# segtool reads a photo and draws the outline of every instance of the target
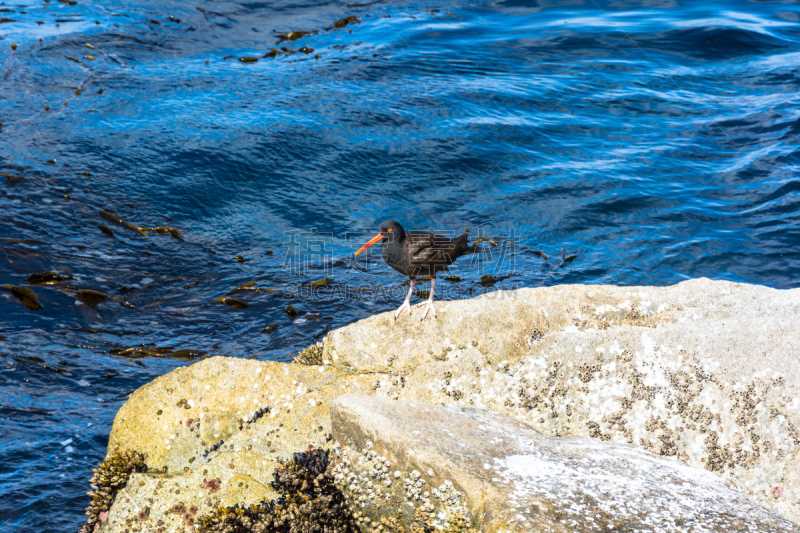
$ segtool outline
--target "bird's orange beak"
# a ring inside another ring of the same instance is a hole
[[[354,255],[357,255],[365,250],[374,244],[380,241],[383,237],[381,233],[379,233],[369,241],[357,251],[356,251]]]

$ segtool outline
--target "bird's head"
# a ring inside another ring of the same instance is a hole
[[[358,250],[354,255],[357,255],[376,243],[384,239],[388,242],[394,242],[402,239],[405,235],[403,228],[399,223],[393,220],[382,222],[379,229],[379,233]]]

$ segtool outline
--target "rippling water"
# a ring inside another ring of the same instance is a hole
[[[69,3],[7,0],[0,9],[0,284],[33,287],[44,309],[29,311],[8,289],[0,288],[0,528],[4,531],[71,531],[81,525],[90,470],[103,456],[113,415],[133,389],[206,353],[285,361],[329,330],[399,305],[406,289],[376,253],[351,257],[385,218],[396,218],[408,228],[470,232],[500,243],[473,262],[465,260],[452,271],[464,281],[439,283],[442,298],[462,298],[501,288],[569,283],[668,284],[698,275],[786,288],[800,286],[800,189],[798,147],[800,128],[800,8],[792,3],[637,1],[373,3],[359,7],[343,3],[130,1]],[[135,225],[176,227],[184,238],[155,233],[146,237],[99,215],[105,209]],[[27,275],[51,270],[75,277],[56,286],[29,285]],[[112,298],[94,307],[76,299],[80,289],[98,290]],[[309,35],[276,44],[276,34],[309,30]],[[273,292],[232,291],[250,281]],[[342,28],[324,29],[348,15],[359,17]],[[248,307],[225,306],[222,297],[242,299]],[[483,287],[479,278],[488,273],[499,282]],[[289,304],[300,312],[293,320],[284,310]]]

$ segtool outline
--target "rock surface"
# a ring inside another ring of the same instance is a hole
[[[597,531],[718,532],[744,531],[797,532],[800,528],[753,502],[715,474],[626,445],[586,438],[546,436],[502,414],[486,410],[445,407],[359,395],[345,395],[334,400],[331,410],[334,438],[344,447],[338,452],[346,461],[337,467],[337,478],[350,489],[351,508],[361,508],[372,522],[396,516],[395,529],[451,528],[453,518],[463,512],[472,530],[490,533],[534,531],[542,533]],[[391,472],[381,475],[386,464],[401,465],[402,477],[395,479]],[[388,487],[381,478],[392,481]]]
[[[116,415],[108,450],[131,448],[146,454],[150,469],[168,469],[160,478],[136,473],[109,514],[104,531],[123,531],[132,525],[144,531],[171,530],[185,525],[186,519],[168,511],[177,503],[196,504],[200,515],[218,504],[253,503],[273,495],[268,483],[274,462],[310,445],[323,446],[331,430],[330,403],[339,395],[353,393],[463,407],[477,407],[505,414],[545,434],[555,436],[580,436],[627,444],[715,472],[762,505],[800,524],[800,329],[800,290],[780,291],[761,287],[700,279],[669,287],[565,286],[492,293],[470,300],[437,303],[438,319],[419,322],[415,315],[393,320],[391,313],[377,315],[330,333],[321,348],[310,351],[324,364],[313,366],[214,357],[170,373],[137,390]],[[149,520],[136,520],[141,507],[150,507]],[[254,421],[255,412],[269,406],[270,413]],[[219,480],[219,491],[209,492],[209,480]]]

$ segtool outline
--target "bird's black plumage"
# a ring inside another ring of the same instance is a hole
[[[395,313],[395,319],[406,309],[411,313],[410,299],[413,293],[416,277],[431,276],[431,288],[428,299],[422,303],[425,307],[422,319],[426,317],[429,311],[433,311],[433,316],[436,316],[433,299],[437,273],[448,269],[451,264],[461,256],[475,252],[475,248],[469,246],[467,232],[453,238],[422,231],[405,231],[398,222],[390,220],[381,224],[379,233],[357,251],[356,255],[376,243],[382,241],[381,255],[391,267],[410,278],[410,285],[407,297],[403,304]]]
[[[381,251],[383,257],[390,266],[402,274],[411,277],[435,276],[437,272],[447,270],[450,265],[461,256],[472,253],[474,249],[468,246],[468,232],[453,238],[422,231],[405,231],[399,223],[391,220],[381,224],[380,233],[383,237]]]

